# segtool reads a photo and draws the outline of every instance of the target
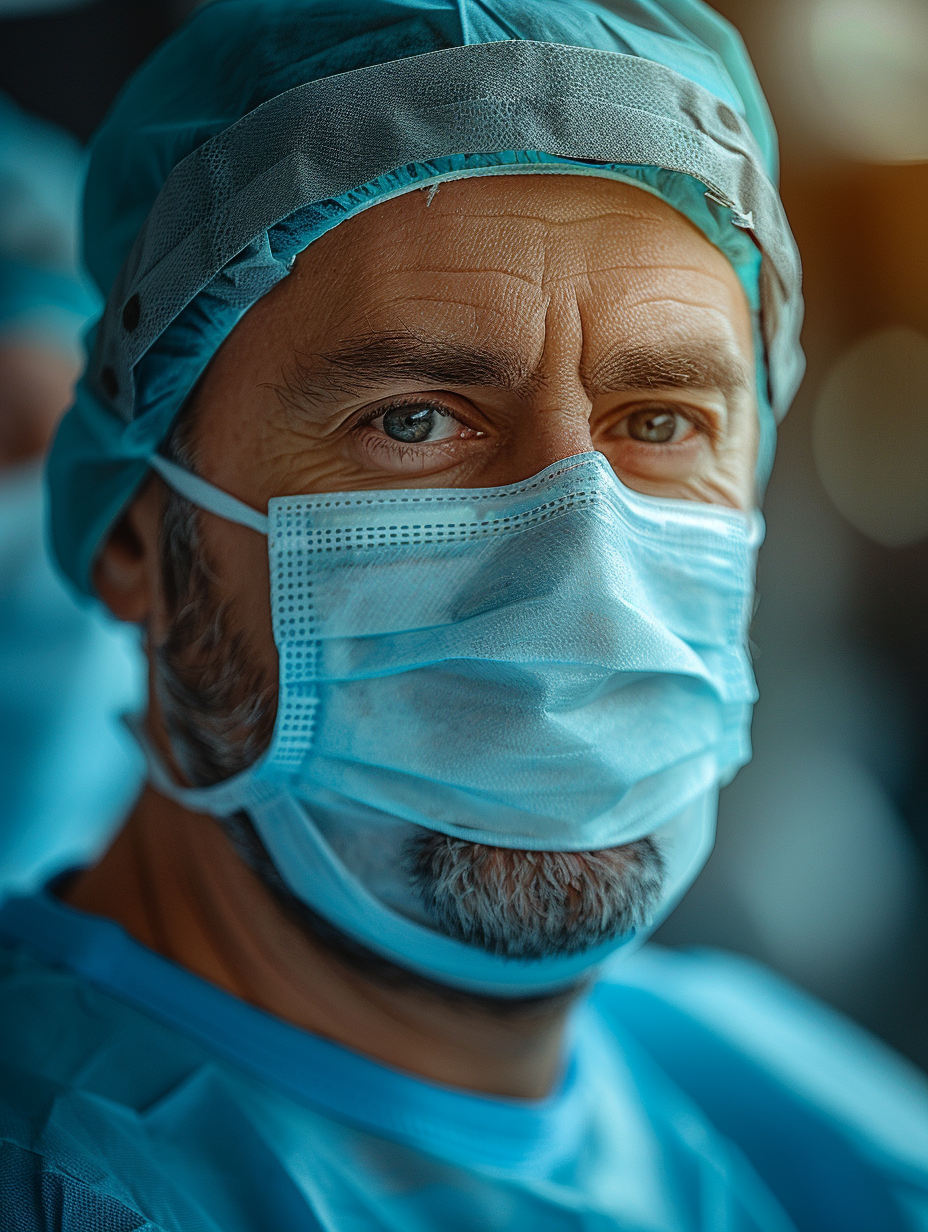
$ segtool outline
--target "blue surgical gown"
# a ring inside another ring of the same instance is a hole
[[[860,1031],[742,960],[710,953],[684,954],[647,949],[606,974],[572,1016],[562,1078],[552,1095],[540,1102],[495,1098],[444,1087],[370,1060],[249,1006],[134,942],[114,923],[67,908],[47,893],[9,900],[0,911],[0,1220],[3,1229],[174,1232],[489,1232],[499,1229],[539,1232],[789,1232],[879,1232],[928,1227],[928,1095],[920,1075]]]

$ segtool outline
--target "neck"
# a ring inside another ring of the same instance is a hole
[[[140,942],[236,996],[287,1021],[381,1061],[440,1083],[515,1098],[541,1098],[550,1090],[558,1071],[567,1007],[563,999],[508,1015],[413,988],[386,987],[347,965],[287,918],[267,888],[235,851],[215,819],[193,813],[147,787],[117,839],[100,863],[73,882],[62,896],[71,906],[114,919]]]

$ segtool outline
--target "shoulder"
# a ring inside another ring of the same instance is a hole
[[[769,1076],[770,1087],[783,1087],[808,1107],[827,1114],[850,1136],[856,1137],[872,1154],[880,1153],[928,1173],[928,1082],[919,1070],[854,1023],[756,963],[736,956],[708,950],[672,951],[651,945],[612,971],[594,994],[598,1004],[667,1062],[676,1054],[675,1070],[690,1083],[698,1081],[698,1073],[688,1074],[687,1063],[710,1053],[723,1065],[750,1067]]]
[[[119,1179],[106,1158],[116,1149],[135,1167],[133,1144],[120,1129],[118,1121],[90,1103],[80,1094],[31,1070],[20,1068],[4,1054],[0,1064],[0,1224],[3,1228],[46,1229],[50,1232],[136,1232],[174,1232],[174,1228],[143,1214],[144,1206]]]
[[[172,1026],[103,991],[77,972],[39,960],[24,947],[0,945],[0,1228],[117,1232],[123,1228],[164,1232],[317,1232],[321,1225],[313,1207],[252,1120],[251,1084],[229,1069],[209,1049]]]
[[[0,943],[0,1064],[14,1065],[22,1075],[31,1075],[37,1085],[44,1083],[70,1091],[104,1091],[115,1105],[131,1107],[144,1107],[183,1079],[206,1059],[204,1048],[127,1003],[102,990],[79,973],[41,959],[26,946],[15,943]],[[0,1086],[0,1100],[7,1089]]]
[[[928,1228],[928,1083],[918,1070],[858,1026],[753,962],[715,951],[670,951],[651,945],[609,971],[592,996],[595,1009],[610,1024],[630,1036],[727,1136],[737,1142],[782,1200],[786,1190],[794,1220],[798,1206],[820,1205],[816,1228]]]
[[[89,1232],[212,1230],[214,1226],[188,1208],[146,1131],[144,1107],[183,1080],[197,1059],[183,1044],[172,1049],[166,1032],[155,1023],[97,990],[79,976],[42,962],[19,946],[0,945],[0,1227]],[[175,1213],[184,1211],[194,1222],[176,1222]]]
[[[83,1232],[163,1232],[160,1228],[145,1218],[140,1212],[102,1192],[93,1182],[74,1175],[42,1156],[6,1139],[0,1138],[0,1176],[2,1180],[2,1201],[0,1212],[10,1228],[46,1229],[50,1232],[62,1232],[78,1228]]]

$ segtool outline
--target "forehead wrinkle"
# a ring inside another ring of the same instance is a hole
[[[629,205],[628,207],[590,208],[588,212],[577,213],[570,217],[551,217],[551,215],[527,213],[522,211],[501,209],[493,212],[467,209],[446,209],[435,215],[442,217],[489,222],[505,220],[515,220],[535,222],[543,226],[562,227],[597,221],[605,222],[615,218],[630,219],[654,225],[666,225],[666,219],[661,213]],[[550,203],[547,209],[553,209]]]
[[[468,266],[446,266],[434,268],[430,266],[416,266],[410,268],[410,272],[418,275],[427,274],[445,277],[449,274],[465,276],[483,277],[490,274],[503,278],[527,284],[537,289],[541,282],[526,274],[521,274],[511,270],[506,270],[491,266],[473,268]]]
[[[437,309],[448,307],[458,307],[468,309],[472,314],[476,311],[502,316],[506,315],[503,309],[493,305],[482,303],[472,298],[460,299],[444,295],[439,298],[430,294],[414,295],[409,294],[396,299],[393,303],[398,306],[427,304]]]
[[[565,263],[562,254],[555,254],[545,260],[545,270],[540,283],[542,289],[581,279],[592,281],[614,274],[625,275],[631,280],[626,290],[637,290],[638,284],[637,275],[657,272],[672,278],[677,276],[706,278],[723,286],[727,286],[725,279],[702,266],[681,265],[671,259],[666,262],[643,262],[632,256],[627,263],[614,261],[607,265],[591,264],[589,259],[592,254],[588,251],[581,251],[571,254],[578,263],[577,268],[563,268]],[[649,299],[634,302],[661,302],[673,298],[673,283],[669,281],[663,286],[655,290]],[[687,300],[687,304],[693,303],[696,307],[696,301]]]
[[[683,301],[669,291],[661,295],[640,295],[630,299],[623,307],[627,311],[631,311],[641,308],[653,308],[669,306],[678,307],[683,302],[687,311],[694,310],[711,313],[721,317],[726,323],[729,319],[724,309],[716,303],[689,299]]]
[[[644,262],[634,257],[626,263],[618,262],[608,265],[597,266],[589,271],[591,275],[614,272],[626,273],[631,272],[648,272],[653,271],[697,275],[719,283],[723,286],[728,285],[725,279],[705,266],[681,264],[675,260]]]
[[[497,318],[507,323],[511,323],[512,313],[508,306],[498,306],[477,302],[467,299],[456,299],[443,297],[439,302],[431,295],[413,296],[409,295],[395,302],[399,305],[408,306],[418,306],[423,304],[443,309],[448,307],[465,309],[470,313],[472,320],[479,318]]]

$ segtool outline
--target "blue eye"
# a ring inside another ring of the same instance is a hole
[[[432,432],[436,412],[434,408],[426,406],[393,409],[385,413],[382,420],[383,431],[394,440],[416,443],[426,440]]]
[[[422,443],[432,438],[436,428],[443,428],[442,436],[452,435],[456,422],[447,413],[436,407],[428,405],[409,405],[388,410],[383,415],[380,422],[383,432],[392,439],[406,443]]]

